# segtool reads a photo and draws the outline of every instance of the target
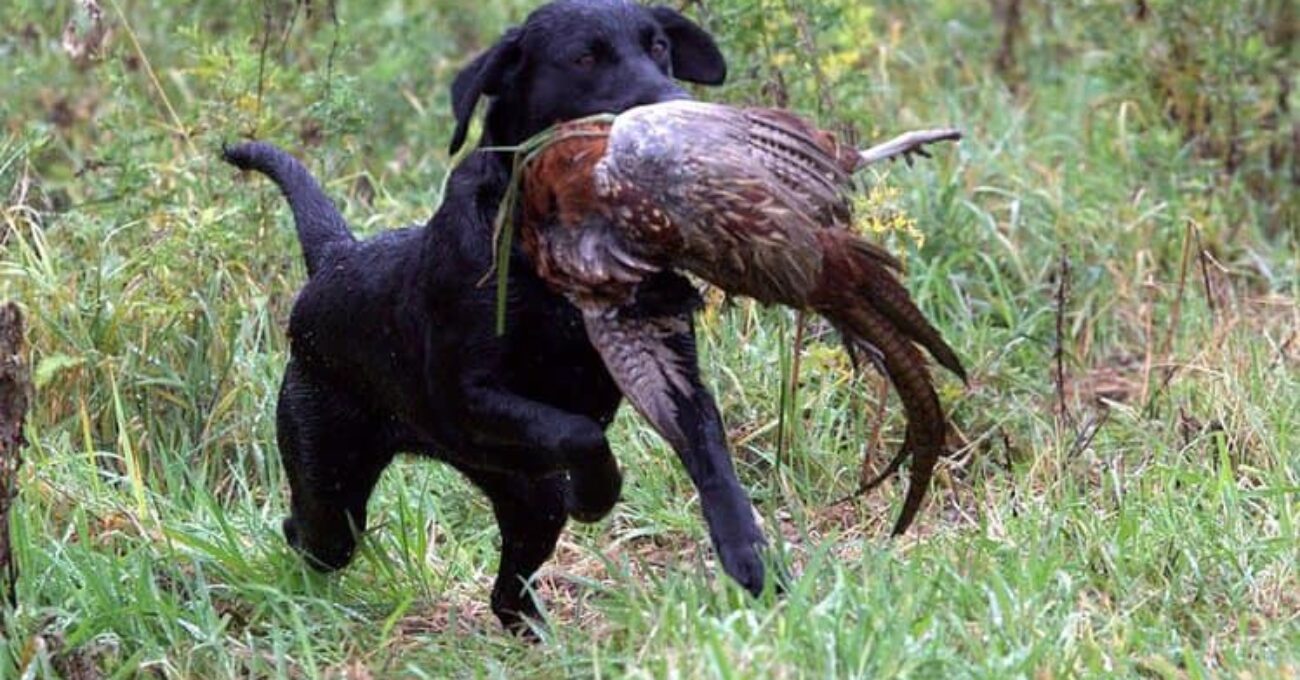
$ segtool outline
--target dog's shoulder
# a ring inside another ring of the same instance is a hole
[[[494,152],[475,151],[462,160],[451,172],[439,212],[450,211],[462,212],[469,211],[477,212],[479,217],[494,218],[496,208],[504,194],[510,178],[507,170],[502,162],[494,157]]]
[[[463,160],[451,173],[440,205],[425,227],[429,230],[429,243],[435,252],[429,253],[447,262],[459,262],[467,266],[478,268],[491,262],[493,226],[509,177],[499,161],[492,158],[490,152],[475,152]]]

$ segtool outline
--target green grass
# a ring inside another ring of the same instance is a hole
[[[58,46],[71,3],[14,0],[0,17],[0,197],[0,295],[25,305],[37,391],[13,529],[21,571],[17,609],[5,609],[0,678],[73,676],[86,667],[122,677],[650,676],[655,677],[1293,677],[1300,672],[1300,207],[1297,192],[1295,10],[1283,2],[1026,3],[1008,64],[997,66],[1006,24],[985,3],[716,0],[696,10],[731,58],[733,82],[709,98],[789,104],[876,139],[919,125],[956,124],[968,138],[912,169],[895,165],[885,179],[926,239],[890,238],[908,256],[908,286],[969,365],[971,387],[942,378],[960,440],[911,536],[885,539],[901,496],[894,484],[855,504],[832,502],[854,490],[864,453],[876,464],[902,439],[898,400],[890,399],[880,451],[871,444],[879,378],[854,377],[833,339],[814,324],[805,354],[789,452],[778,461],[776,422],[794,317],[741,301],[702,314],[703,366],[729,427],[742,479],[798,576],[786,596],[752,600],[718,574],[690,483],[665,445],[632,414],[622,413],[610,435],[627,475],[624,503],[599,526],[570,528],[539,581],[552,620],[545,645],[529,646],[502,634],[486,606],[498,541],[485,500],[447,467],[412,460],[391,467],[371,503],[374,527],[354,565],[328,579],[307,571],[277,533],[286,497],[274,442],[273,400],[286,357],[285,316],[305,274],[282,201],[266,181],[245,182],[216,159],[219,142],[255,133],[301,153],[362,234],[426,219],[438,203],[451,124],[446,88],[457,66],[527,8],[516,0],[342,3],[336,30],[326,4],[106,1],[113,34],[102,59],[80,68]],[[1058,316],[1062,332],[1064,416],[1055,379]],[[1069,263],[1063,311],[1057,315],[1061,259]]]

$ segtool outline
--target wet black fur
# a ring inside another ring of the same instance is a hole
[[[291,350],[277,409],[278,444],[291,489],[291,515],[282,525],[287,540],[321,570],[346,566],[366,523],[366,504],[377,478],[398,451],[427,455],[453,464],[489,496],[501,533],[501,561],[490,604],[505,627],[518,630],[539,611],[523,585],[553,550],[567,517],[593,522],[607,514],[619,496],[621,477],[604,435],[622,397],[587,339],[577,311],[537,279],[517,248],[512,257],[507,334],[495,335],[495,287],[477,285],[491,265],[491,226],[507,181],[507,155],[477,150],[454,170],[441,207],[427,224],[357,241],[329,199],[297,159],[270,145],[252,141],[225,149],[227,162],[266,174],[279,185],[293,212],[310,277],[293,306],[289,327]],[[560,120],[686,96],[676,79],[716,85],[725,78],[725,61],[708,34],[671,9],[643,7],[619,0],[561,0],[541,7],[460,72],[451,89],[457,125],[451,148],[459,149],[478,99],[490,97],[481,146],[514,144]],[[715,403],[695,375],[695,395],[682,408],[695,444],[679,454],[700,494],[703,510],[726,571],[754,593],[762,588],[761,535],[733,470]],[[645,313],[673,313],[695,303],[696,291],[676,275],[665,275],[641,296]],[[694,356],[693,333],[680,339],[682,353]]]

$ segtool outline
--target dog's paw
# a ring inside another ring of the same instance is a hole
[[[612,454],[606,453],[600,460],[592,461],[589,465],[571,468],[566,489],[566,509],[568,516],[576,521],[584,523],[594,523],[606,517],[620,498],[622,479],[617,463]]]
[[[332,572],[343,568],[351,561],[355,548],[355,540],[335,541],[326,546],[309,546],[304,542],[304,538],[294,517],[290,516],[285,518],[282,524],[282,531],[286,541],[313,569],[323,572]]]
[[[546,629],[546,619],[539,611],[530,593],[515,593],[512,589],[498,585],[494,589],[490,599],[490,606],[505,630],[526,642],[539,644],[542,640],[538,632]]]
[[[766,569],[762,558],[764,546],[763,542],[739,541],[741,542],[720,543],[716,545],[724,571],[753,596],[758,597],[762,592],[764,586]]]

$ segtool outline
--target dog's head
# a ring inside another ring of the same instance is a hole
[[[668,6],[645,7],[626,0],[554,0],[531,13],[522,26],[509,29],[496,44],[475,59],[457,75],[452,86],[452,103],[457,123],[450,146],[453,154],[463,145],[475,106],[481,96],[492,97],[483,138],[493,144],[516,144],[557,122],[599,113],[618,113],[634,106],[688,97],[674,79],[710,85],[720,84],[726,77],[726,62],[709,34]]]

